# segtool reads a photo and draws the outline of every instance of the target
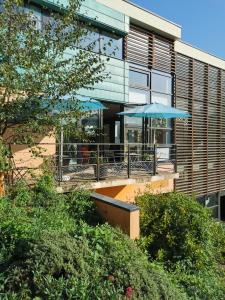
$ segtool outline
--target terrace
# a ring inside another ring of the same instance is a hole
[[[176,145],[157,145],[135,143],[123,144],[87,143],[65,143],[61,144],[49,143],[36,145],[43,150],[41,157],[33,157],[29,149],[21,145],[12,145],[13,159],[13,171],[9,176],[9,180],[14,182],[22,177],[30,178],[29,174],[36,173],[37,175],[43,164],[43,158],[48,159],[54,172],[55,178],[60,186],[66,189],[70,187],[84,185],[93,188],[110,186],[115,185],[130,184],[128,183],[151,181],[149,179],[157,176],[163,178],[176,174]]]

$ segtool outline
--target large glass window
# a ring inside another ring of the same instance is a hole
[[[80,39],[79,46],[80,47],[83,49],[92,51],[98,53],[100,49],[99,43],[100,39],[100,35],[98,31],[96,30],[90,30],[92,31],[88,31],[86,36],[85,36]]]
[[[100,33],[100,49],[101,53],[107,56],[113,57],[115,58],[122,59],[123,57],[123,38],[114,34],[107,32],[106,33],[105,31]]]
[[[160,93],[171,94],[172,90],[172,87],[171,76],[167,74],[165,76],[165,74],[161,72],[153,71],[152,73],[151,80],[152,88],[151,86],[152,91],[158,92]]]
[[[132,103],[138,104],[159,103],[168,106],[172,106],[172,76],[169,74],[161,72],[154,70],[151,71],[147,69],[136,65],[132,65],[129,74],[129,102]],[[150,143],[167,144],[171,143],[172,124],[172,120],[162,119],[154,119],[152,118],[147,121],[145,129],[147,131],[145,135],[147,140],[145,141]]]
[[[159,103],[167,106],[171,106],[171,99],[172,101],[171,97],[172,99],[171,95],[162,94],[160,93],[152,92],[151,95],[151,102],[154,103]]]
[[[133,70],[130,70],[129,73],[129,82],[131,86],[136,86],[148,88],[149,86],[149,74],[147,73],[138,72]]]
[[[129,101],[130,103],[141,104],[145,104],[150,102],[150,92],[145,90],[134,88],[130,88],[129,91]]]

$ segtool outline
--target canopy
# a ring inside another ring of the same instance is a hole
[[[166,119],[177,118],[187,118],[192,116],[188,113],[188,112],[161,104],[159,103],[152,103],[154,104],[150,104],[136,107],[120,113],[118,114],[131,117],[148,118],[162,118]]]

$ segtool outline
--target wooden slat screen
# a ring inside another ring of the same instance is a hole
[[[174,43],[171,41],[163,38],[150,32],[140,28],[131,25],[130,31],[127,37],[126,41],[126,45],[125,58],[129,61],[133,63],[139,64],[149,68],[154,68],[154,69],[170,73],[175,71],[175,62]]]
[[[225,189],[225,180],[223,179],[225,158],[225,113],[221,113],[225,108],[225,74],[219,69],[179,54],[177,54],[176,65],[176,107],[187,110],[191,113],[192,118],[188,120],[187,124],[183,121],[176,120],[175,136],[178,149],[177,154],[178,169],[181,178],[176,181],[176,190],[198,196],[207,195],[218,192]]]
[[[174,74],[174,103],[176,107],[190,112],[193,117],[185,121],[181,120],[176,120],[174,134],[177,147],[177,155],[178,171],[181,177],[175,182],[176,190],[190,194],[195,194],[196,196],[207,195],[218,192],[225,189],[225,71],[194,59],[174,52],[174,45],[173,41],[168,40],[153,33],[132,25],[125,44],[125,59],[132,63],[139,64],[150,69],[152,68],[157,70]]]

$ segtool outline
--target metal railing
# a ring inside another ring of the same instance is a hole
[[[164,173],[176,173],[176,145],[127,144],[75,143],[64,143],[63,145],[59,144],[38,144],[38,146],[44,149],[42,156],[51,161],[51,166],[55,174],[55,177],[59,184],[63,182],[94,181],[133,178],[138,178],[144,176],[151,176]],[[14,150],[14,177],[20,175],[27,174],[27,170],[40,170],[41,162],[37,163],[40,158],[31,157],[30,151],[23,148],[24,153],[19,152],[24,162],[16,158],[18,153]]]

